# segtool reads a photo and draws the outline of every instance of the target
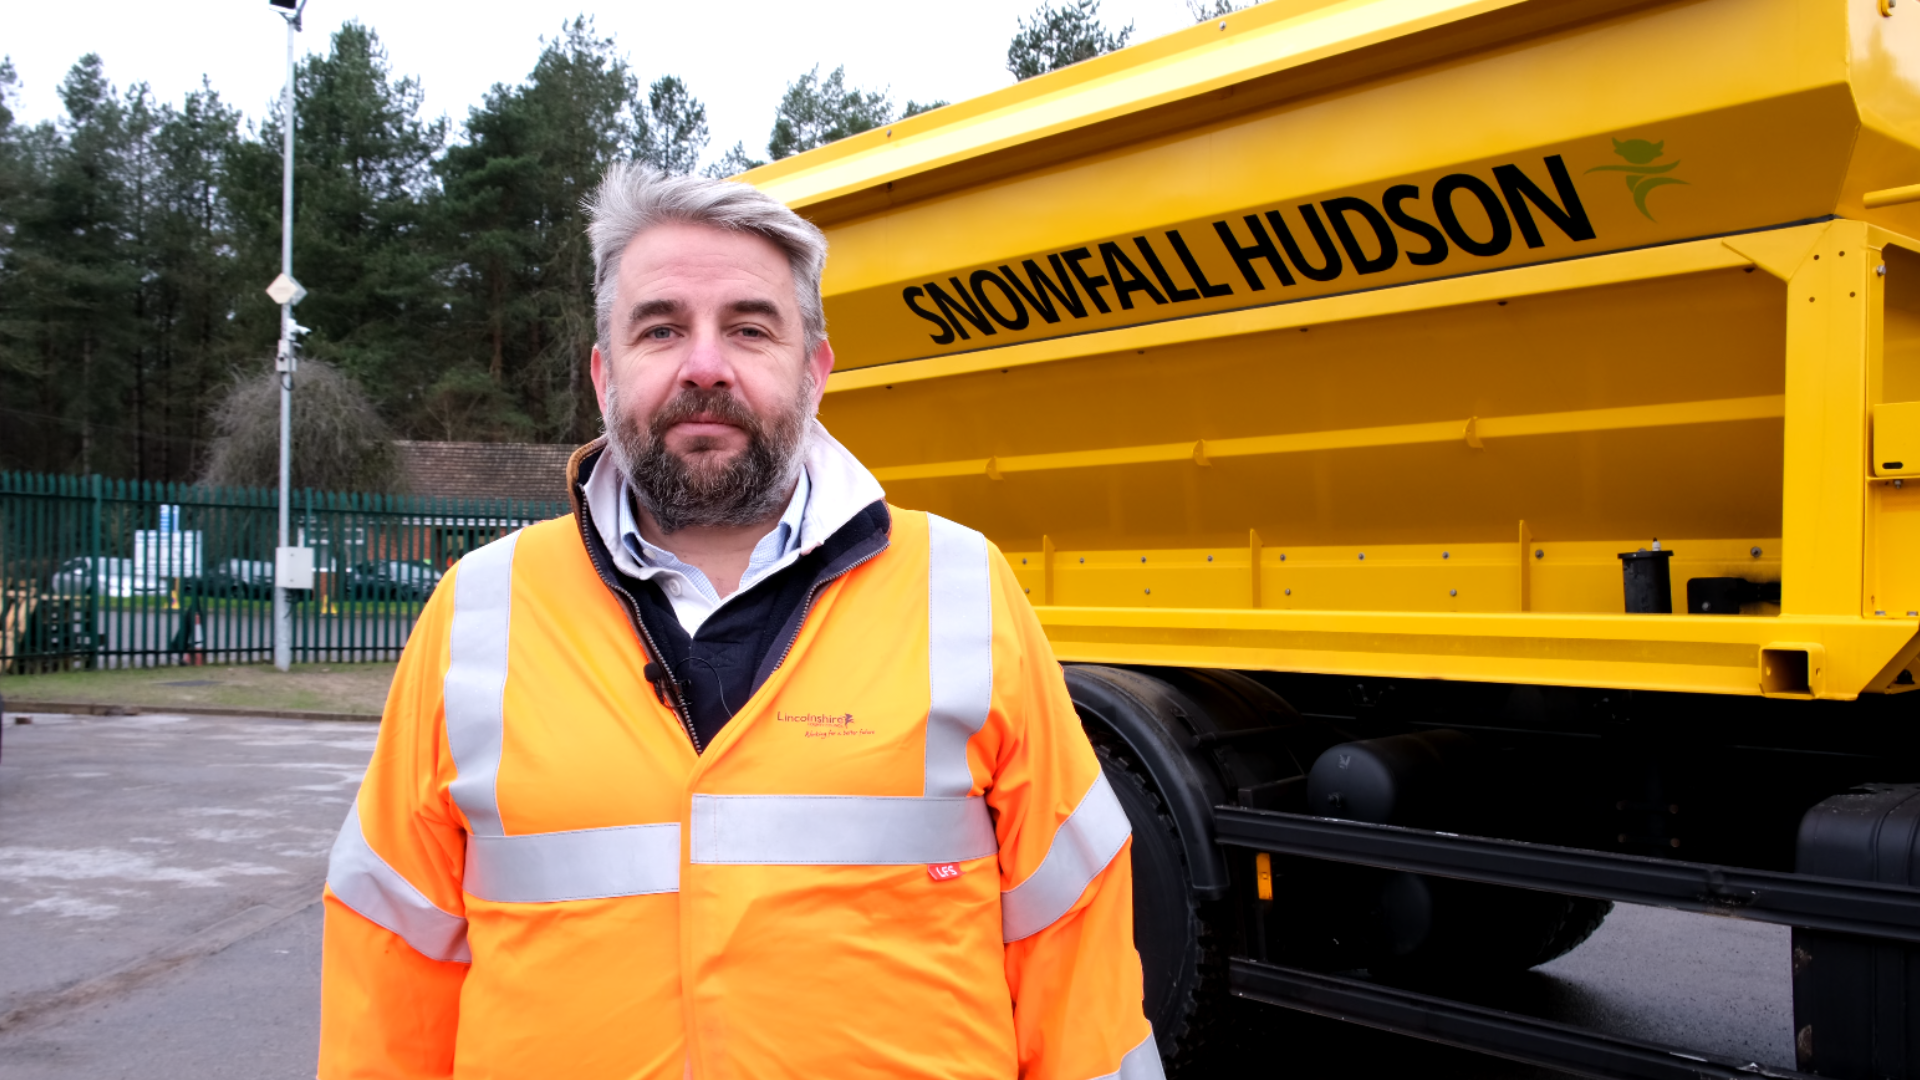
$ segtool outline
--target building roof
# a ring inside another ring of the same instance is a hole
[[[526,444],[395,440],[400,474],[407,491],[413,495],[464,498],[507,498],[521,500],[557,501],[566,499],[566,465],[575,448],[572,444]]]

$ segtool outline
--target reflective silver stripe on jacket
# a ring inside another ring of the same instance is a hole
[[[1072,813],[1060,824],[1040,865],[1023,883],[1002,894],[1003,935],[1006,942],[1013,942],[1040,932],[1066,914],[1091,882],[1109,864],[1130,835],[1130,823],[1103,771]]]
[[[992,683],[992,603],[988,547],[984,535],[930,514],[929,606],[928,610],[930,706],[926,723],[924,796],[744,795],[693,795],[691,809],[691,862],[702,864],[824,865],[901,865],[958,862],[992,855],[999,849],[993,823],[984,799],[970,795],[974,783],[967,759],[967,742],[984,725],[990,706]]]
[[[473,897],[494,902],[537,903],[676,892],[679,886],[680,826],[670,823],[508,836],[470,836],[464,886]]]
[[[695,795],[691,807],[691,863],[708,864],[818,865],[893,865],[956,862],[993,855],[997,850],[996,834],[984,799],[860,796]]]
[[[467,818],[470,831],[463,887],[476,898],[497,902],[538,903],[674,892],[678,889],[680,848],[678,823],[649,824],[535,834],[505,835],[496,787],[504,735],[503,701],[508,666],[513,564],[518,531],[463,556],[456,573],[444,697],[447,739],[458,774],[448,790]]]
[[[367,843],[359,820],[356,799],[331,850],[326,883],[341,902],[370,921],[397,935],[418,953],[433,960],[467,963],[472,960],[466,939],[467,919],[440,909],[377,854]]]
[[[963,797],[970,794],[973,783],[966,752],[967,741],[984,725],[990,706],[992,683],[992,609],[988,547],[984,535],[929,513],[930,554],[928,623],[929,627],[930,707],[927,721],[924,794],[929,797]]]
[[[458,774],[448,790],[465,815],[472,835],[503,835],[496,790],[503,735],[503,696],[507,676],[512,568],[519,531],[466,554],[457,564],[449,646],[449,664],[443,685],[447,740]]]
[[[1153,1034],[1149,1033],[1143,1041],[1123,1056],[1120,1067],[1117,1071],[1089,1080],[1165,1080],[1163,1065]]]

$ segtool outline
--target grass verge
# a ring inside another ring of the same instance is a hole
[[[174,667],[64,672],[0,677],[0,694],[9,702],[34,701],[134,706],[158,708],[200,706],[377,714],[382,711],[395,663],[344,664],[297,664],[284,674],[269,665]]]

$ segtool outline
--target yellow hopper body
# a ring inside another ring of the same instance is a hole
[[[821,419],[877,472],[893,500],[982,528],[1010,557],[1063,660],[1840,699],[1911,687],[1920,633],[1920,485],[1920,358],[1920,186],[1920,86],[1920,7],[1869,0],[1271,0],[1254,8],[756,170],[746,177],[828,231],[827,313],[838,360]],[[1658,541],[1671,557],[1674,614],[1625,614],[1620,558]],[[1688,581],[1709,576],[1780,584],[1780,603],[1748,602],[1738,614],[1687,614]]]

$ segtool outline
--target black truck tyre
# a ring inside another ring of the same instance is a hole
[[[1369,933],[1367,968],[1383,978],[1468,982],[1520,972],[1563,955],[1587,939],[1612,909],[1608,902],[1539,891],[1402,872],[1389,872],[1373,878],[1373,931]],[[1491,819],[1481,801],[1488,788],[1489,759],[1472,737],[1460,731],[1438,728],[1339,744],[1320,754],[1309,771],[1307,786],[1310,812],[1370,823],[1473,835]]]
[[[1194,894],[1182,841],[1162,799],[1142,770],[1112,736],[1096,731],[1089,733],[1103,769],[1132,826],[1132,868],[1135,939],[1142,963],[1146,1012],[1169,1078],[1202,1075],[1207,1050],[1231,1000],[1227,987],[1226,959],[1215,928],[1222,902],[1201,900]]]
[[[1214,838],[1213,807],[1228,803],[1279,809],[1290,793],[1304,803],[1304,769],[1325,747],[1351,738],[1302,717],[1274,692],[1240,673],[1178,669],[1128,669],[1086,664],[1066,665],[1065,680],[1081,721],[1131,825],[1135,942],[1142,961],[1144,1004],[1168,1076],[1175,1078],[1227,1075],[1221,1064],[1243,1051],[1236,1043],[1245,1011],[1228,989],[1227,957],[1240,930],[1239,913],[1249,881],[1235,877]]]
[[[1570,902],[1565,916],[1555,934],[1550,937],[1541,949],[1540,956],[1531,966],[1546,963],[1570,952],[1584,942],[1596,932],[1613,909],[1613,901],[1574,897],[1566,897]]]
[[[1398,894],[1393,905],[1402,911],[1392,922],[1405,923],[1407,909],[1426,908],[1425,932],[1406,934],[1398,948],[1368,966],[1376,975],[1390,979],[1430,983],[1466,983],[1510,976],[1560,957],[1587,940],[1612,910],[1612,902],[1508,887],[1401,874],[1389,879],[1387,891]]]

